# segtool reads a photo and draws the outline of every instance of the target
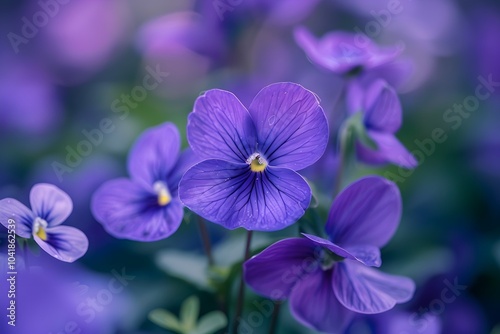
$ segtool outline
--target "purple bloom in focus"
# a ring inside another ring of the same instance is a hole
[[[292,314],[302,323],[319,331],[332,332],[339,332],[348,324],[355,312],[369,314],[381,313],[411,299],[415,288],[413,281],[408,278],[386,274],[369,267],[379,267],[381,263],[379,248],[386,244],[393,235],[399,223],[402,207],[399,190],[395,184],[380,177],[366,177],[350,185],[335,200],[331,208],[325,230],[330,240],[304,234],[305,238],[291,238],[277,242],[249,260],[244,265],[244,279],[257,293],[272,299],[289,299]]]
[[[84,233],[74,227],[64,226],[60,226],[68,217],[72,211],[73,205],[71,198],[64,192],[55,186],[50,184],[39,183],[33,186],[30,193],[30,198],[31,210],[17,200],[11,198],[7,198],[0,201],[0,220],[3,225],[10,229],[9,225],[14,226],[16,234],[23,238],[29,238],[32,236],[38,245],[45,251],[56,259],[66,262],[73,262],[84,255],[88,248],[88,240]]]
[[[188,120],[187,133],[189,142],[194,151],[204,160],[187,171],[180,183],[180,198],[187,207],[206,219],[230,229],[241,227],[250,230],[272,231],[282,229],[292,224],[302,216],[310,203],[311,193],[309,185],[296,171],[311,165],[321,157],[327,144],[328,136],[328,123],[316,95],[297,84],[289,83],[276,83],[263,88],[257,95],[247,110],[232,93],[221,90],[211,90],[198,98]]]
[[[338,31],[328,33],[320,39],[316,39],[305,27],[299,27],[294,31],[296,43],[304,50],[306,54],[313,63],[333,72],[341,75],[350,74],[357,74],[361,72],[379,67],[392,61],[399,56],[401,49],[396,47],[391,47],[381,48],[364,35]]]
[[[365,163],[379,165],[379,164],[392,163],[403,167],[410,168],[416,167],[418,163],[414,157],[399,141],[394,134],[400,128],[402,121],[402,111],[401,104],[395,90],[382,80],[377,80],[370,85],[366,90],[355,84],[352,84],[347,96],[347,102],[350,113],[363,112],[363,122],[369,137],[378,146],[375,150],[368,147],[359,142],[356,143],[356,147],[358,158]]]
[[[174,233],[180,225],[183,217],[183,206],[178,197],[178,184],[184,171],[194,162],[194,156],[190,150],[180,153],[180,136],[176,127],[170,123],[165,123],[144,132],[135,143],[128,157],[128,170],[131,178],[119,178],[104,183],[93,195],[91,206],[94,216],[110,234],[116,237],[140,241],[156,241],[167,237]]]

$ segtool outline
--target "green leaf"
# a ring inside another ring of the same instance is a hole
[[[157,265],[168,274],[186,281],[205,291],[214,292],[227,280],[230,274],[232,266],[242,260],[244,246],[246,235],[242,234],[235,235],[217,244],[213,249],[213,255],[215,259],[216,266],[209,267],[206,256],[198,253],[175,250],[166,250],[162,251],[157,255],[156,260]],[[253,237],[251,251],[267,246],[275,240],[264,234],[257,234]]]
[[[157,265],[169,275],[182,279],[194,285],[200,289],[211,292],[215,291],[214,290],[209,281],[207,276],[208,266],[206,258],[202,255],[175,250],[166,250],[157,255]]]
[[[359,141],[365,146],[371,149],[377,149],[377,145],[369,136],[366,130],[366,128],[363,122],[363,115],[360,111],[350,117],[348,121],[349,126],[352,130]]]
[[[183,327],[188,331],[194,330],[199,314],[199,309],[200,303],[198,297],[192,296],[185,300],[181,306],[180,313],[180,319]]]
[[[185,330],[175,315],[168,311],[163,309],[155,309],[149,313],[149,319],[154,323],[163,328],[177,332],[183,334],[185,333]]]
[[[195,330],[189,333],[192,334],[211,334],[215,333],[223,328],[227,326],[228,321],[226,316],[223,312],[219,311],[213,311],[201,317]]]

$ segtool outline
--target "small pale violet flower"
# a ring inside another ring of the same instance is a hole
[[[296,319],[307,326],[323,332],[337,333],[347,326],[355,313],[373,314],[383,312],[411,299],[415,288],[414,282],[409,278],[386,274],[369,267],[377,267],[381,265],[380,248],[388,242],[396,231],[401,216],[402,206],[399,190],[395,184],[379,176],[370,176],[356,181],[340,193],[332,205],[325,228],[329,240],[304,233],[305,238],[289,238],[277,242],[244,263],[244,279],[257,293],[275,300],[289,299],[291,311]]]
[[[178,183],[186,169],[195,162],[195,157],[189,149],[180,154],[181,141],[178,129],[172,123],[166,123],[147,130],[137,139],[128,156],[128,171],[131,178],[120,178],[108,181],[99,187],[94,194],[91,201],[92,212],[97,221],[103,225],[107,232],[116,237],[139,241],[154,241],[166,238],[173,234],[179,227],[183,218],[183,206],[178,197]]]
[[[297,27],[294,32],[295,39],[297,43],[304,51],[308,57],[314,64],[340,75],[352,74],[356,74],[379,67],[396,59],[401,54],[401,48],[397,47],[380,47],[363,34],[357,34],[340,31],[331,32],[319,39],[312,35],[310,31],[303,27]]]
[[[33,186],[30,192],[30,198],[31,210],[23,204],[15,199],[9,198],[0,200],[0,222],[9,229],[14,229],[16,234],[20,237],[25,238],[33,237],[36,243],[45,251],[50,255],[59,260],[66,262],[73,262],[83,256],[86,252],[88,248],[88,240],[83,232],[73,227],[67,226],[60,226],[68,217],[72,213],[73,205],[71,198],[64,192],[57,187],[50,184],[41,183]]]
[[[396,137],[395,134],[401,126],[402,122],[402,109],[400,101],[397,94],[393,88],[383,80],[379,79],[372,83],[367,89],[363,89],[360,85],[353,84],[347,95],[347,105],[351,113],[363,112],[363,124],[370,139],[376,144],[377,148],[373,149],[364,145],[359,140],[356,144],[356,150],[358,159],[368,164],[377,165],[389,163],[395,164],[407,168],[412,168],[417,167],[418,163],[414,156],[410,153]]]
[[[308,184],[296,171],[311,165],[321,157],[327,144],[328,136],[328,126],[326,117],[315,95],[298,84],[288,83],[276,83],[263,88],[254,99],[247,110],[231,92],[216,89],[208,91],[197,99],[188,120],[187,133],[188,140],[195,153],[205,160],[189,169],[183,177],[180,184],[180,197],[184,204],[193,211],[208,220],[230,229],[242,227],[248,230],[270,231],[282,229],[294,223],[303,215],[311,200],[311,190]]]

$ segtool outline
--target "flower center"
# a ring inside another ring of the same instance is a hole
[[[254,172],[260,172],[264,171],[268,164],[265,158],[264,158],[259,154],[261,153],[253,153],[246,161],[250,166],[251,170]]]
[[[41,240],[46,241],[47,239],[46,229],[48,225],[48,223],[43,219],[39,217],[37,217],[34,222],[33,229],[33,233],[41,239]]]
[[[162,181],[158,181],[154,183],[153,188],[157,195],[157,199],[158,205],[163,206],[165,206],[171,202],[172,198],[168,188],[166,184]]]
[[[339,262],[344,260],[344,258],[340,256],[337,255],[329,250],[322,248],[319,255],[319,262],[321,266],[322,269],[326,271],[327,270],[332,268],[336,262]]]

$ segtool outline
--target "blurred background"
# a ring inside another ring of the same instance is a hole
[[[257,92],[267,84],[282,81],[296,82],[318,94],[334,134],[346,114],[343,105],[337,102],[344,85],[342,78],[311,63],[295,41],[292,33],[297,26],[306,26],[316,37],[335,30],[366,34],[381,45],[398,45],[403,51],[396,65],[405,74],[392,81],[401,97],[405,120],[398,137],[420,162],[414,171],[391,166],[377,169],[351,161],[343,185],[365,174],[380,174],[396,182],[401,189],[405,211],[397,234],[383,251],[384,271],[411,276],[417,283],[415,299],[380,317],[359,317],[352,325],[349,333],[430,333],[432,323],[439,323],[439,333],[500,333],[500,4],[496,1],[412,0],[198,0],[127,0],[1,0],[0,13],[0,198],[13,197],[27,204],[31,185],[41,182],[51,182],[70,194],[76,207],[66,224],[81,228],[89,238],[89,250],[82,259],[70,265],[42,255],[31,252],[17,262],[38,268],[31,276],[18,276],[18,308],[16,329],[7,326],[4,316],[0,324],[1,333],[103,333],[168,333],[148,319],[149,312],[160,307],[177,314],[184,299],[196,294],[201,300],[201,315],[219,308],[219,295],[235,293],[236,284],[206,278],[202,243],[192,215],[187,214],[179,231],[168,239],[148,244],[112,238],[92,217],[89,206],[91,195],[106,180],[126,175],[126,157],[131,144],[144,129],[170,120],[180,128],[184,148],[186,119],[198,94],[215,87],[233,91],[247,107]],[[237,277],[244,244],[242,230],[230,233],[210,223],[209,230],[223,277]],[[324,157],[332,161],[307,173],[321,197],[321,186],[337,172],[334,146]],[[300,325],[283,307],[278,333],[315,333]],[[256,251],[282,237],[296,234],[294,227],[277,233],[257,234],[253,246]],[[257,310],[262,299],[247,290],[245,315]],[[251,325],[247,333],[266,333],[270,319],[264,316],[261,322]],[[6,230],[2,230],[0,241],[2,270],[6,273]],[[123,288],[109,294],[109,281],[120,276]],[[402,323],[401,327],[380,330],[380,323]],[[81,143],[96,131],[102,131],[89,146]],[[307,214],[303,219],[323,219],[326,210],[318,210],[320,218]],[[454,299],[442,298],[445,289],[454,290]],[[478,85],[485,87],[486,98],[478,99]],[[7,301],[3,280],[0,299],[5,306]],[[328,208],[332,200],[326,194],[321,207]],[[105,133],[101,129],[103,120],[112,124]]]

